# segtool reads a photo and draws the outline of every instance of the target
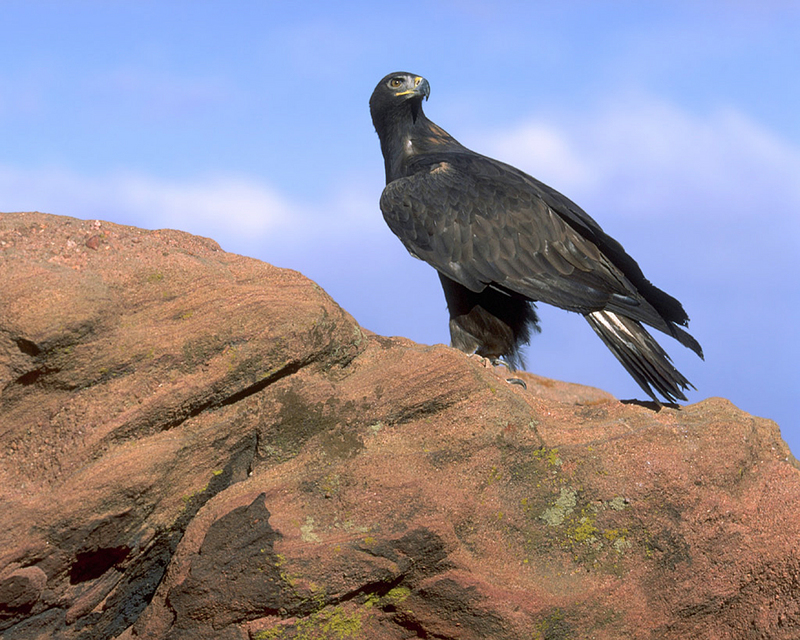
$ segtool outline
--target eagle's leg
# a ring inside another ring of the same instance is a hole
[[[538,331],[538,320],[532,302],[521,296],[503,291],[493,286],[487,286],[482,292],[474,292],[440,274],[450,317],[451,346],[465,352],[487,358],[493,365],[500,362],[511,371],[525,367],[520,351],[521,346],[529,343],[531,331]]]

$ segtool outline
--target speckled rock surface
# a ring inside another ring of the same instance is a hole
[[[621,403],[602,391],[523,374],[528,389],[510,384],[479,362],[441,345],[430,347],[368,333],[312,282],[297,273],[222,251],[214,242],[173,231],[152,231],[41,214],[0,214],[0,620],[1,638],[338,639],[786,638],[800,638],[800,473],[774,423],[747,414],[716,397],[680,409]]]

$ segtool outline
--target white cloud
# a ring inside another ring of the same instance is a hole
[[[386,232],[378,207],[377,198],[378,190],[352,179],[341,181],[346,185],[339,191],[314,204],[290,197],[265,182],[243,176],[219,174],[187,180],[170,180],[131,172],[102,176],[87,176],[61,169],[26,170],[0,166],[0,211],[38,211],[87,219],[99,219],[153,229],[171,228],[216,239],[226,250],[253,255],[273,255],[285,259],[302,254],[307,263],[323,244],[335,250],[344,243],[361,242],[368,246],[372,235]]]
[[[145,176],[128,175],[112,180],[109,202],[118,202],[120,206],[135,213],[136,217],[148,221],[150,225],[164,226],[213,236],[220,235],[228,236],[233,230],[245,237],[262,236],[285,229],[303,215],[278,192],[264,185],[240,177],[214,176],[207,180],[181,183],[164,181]]]
[[[509,164],[523,168],[537,177],[547,175],[546,180],[558,185],[566,192],[573,189],[586,189],[596,181],[596,171],[582,157],[574,142],[556,127],[541,121],[527,121],[512,130],[497,134],[486,142],[488,147],[487,154]]]
[[[800,208],[800,150],[734,108],[723,108],[702,116],[695,115],[668,103],[647,97],[629,97],[604,107],[590,120],[570,114],[549,118],[532,118],[509,130],[495,133],[484,140],[487,153],[516,165],[564,192],[579,203],[600,202],[621,217],[666,217],[673,220],[696,216],[730,219],[762,215],[767,207],[771,214],[797,223],[796,211]]]
[[[24,170],[0,167],[0,189],[4,194],[2,210],[37,210],[83,218],[98,218],[152,228],[174,228],[204,235],[229,235],[231,228],[247,236],[261,236],[291,226],[297,217],[296,207],[270,187],[241,177],[220,175],[188,181],[172,181],[139,174],[127,173],[108,176],[86,176],[59,169]]]

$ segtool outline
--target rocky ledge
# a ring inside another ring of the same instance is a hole
[[[477,361],[447,347],[378,336],[359,327],[321,288],[298,273],[221,251],[215,242],[174,231],[154,231],[35,213],[0,214],[0,634],[5,639],[249,639],[595,639],[800,638],[800,472],[773,422],[743,413],[726,400],[713,398],[678,409],[620,402],[602,391],[523,374],[528,388],[512,385]]]

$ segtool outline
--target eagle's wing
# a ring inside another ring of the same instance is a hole
[[[409,163],[410,175],[392,182],[384,189],[380,204],[386,222],[412,254],[424,260],[451,279],[476,292],[492,285],[511,290],[530,298],[583,314],[617,305],[636,307],[645,304],[635,287],[595,244],[575,229],[583,227],[587,236],[601,231],[594,221],[579,209],[561,212],[565,205],[555,200],[560,194],[543,190],[540,183],[508,165],[470,152],[450,152],[417,157]],[[573,216],[572,225],[565,220],[564,215]]]

